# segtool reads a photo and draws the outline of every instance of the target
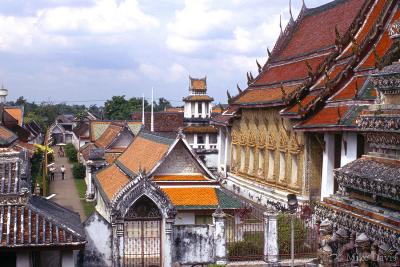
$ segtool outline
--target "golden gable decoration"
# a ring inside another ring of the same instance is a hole
[[[294,135],[293,133],[289,142],[289,148],[288,148],[290,153],[293,154],[299,154],[303,149],[303,145],[299,144],[298,140],[297,139],[297,135],[295,132]]]
[[[287,145],[287,141],[285,137],[281,134],[279,141],[278,147],[281,152],[286,152],[288,148]]]
[[[240,145],[244,145],[243,146],[247,145],[247,142],[248,138],[247,134],[242,132],[240,135]]]
[[[276,143],[275,138],[271,132],[270,132],[267,139],[266,146],[269,150],[275,150],[276,148]]]
[[[254,147],[256,144],[256,137],[253,131],[250,131],[248,135],[248,144],[250,147]]]
[[[258,147],[262,149],[265,148],[266,144],[266,135],[264,131],[260,131],[258,135]]]
[[[232,144],[235,145],[239,144],[240,140],[238,139],[240,138],[238,132],[235,130],[233,130],[232,133]]]

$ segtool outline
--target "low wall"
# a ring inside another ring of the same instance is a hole
[[[184,264],[190,265],[191,264],[201,264],[212,263],[215,261],[214,250],[215,252],[214,235],[214,225],[180,225],[178,226],[173,226],[174,256],[174,261]]]

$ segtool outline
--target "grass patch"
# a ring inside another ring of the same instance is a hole
[[[78,191],[79,197],[81,202],[86,216],[88,217],[94,213],[95,209],[95,203],[93,202],[87,202],[85,199],[86,188],[86,184],[84,179],[74,179],[75,185]]]

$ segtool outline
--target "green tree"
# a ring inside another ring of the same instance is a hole
[[[122,96],[113,96],[111,100],[107,100],[105,104],[104,111],[105,116],[107,119],[118,120],[127,120],[131,119],[131,116],[132,112],[137,111],[141,111],[142,109],[142,99],[140,98],[132,98],[128,100],[124,98],[126,97],[124,95]],[[146,100],[145,101],[145,106],[149,105],[148,104]]]

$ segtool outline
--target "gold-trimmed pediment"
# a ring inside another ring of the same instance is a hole
[[[299,154],[303,149],[303,145],[298,143],[297,136],[296,134],[293,134],[290,140],[289,145],[289,152],[292,154]]]
[[[281,152],[286,152],[288,148],[287,143],[287,141],[285,137],[281,135],[279,139],[278,147]]]
[[[274,135],[270,132],[267,138],[266,145],[266,147],[270,150],[275,150],[276,148],[276,143]]]

